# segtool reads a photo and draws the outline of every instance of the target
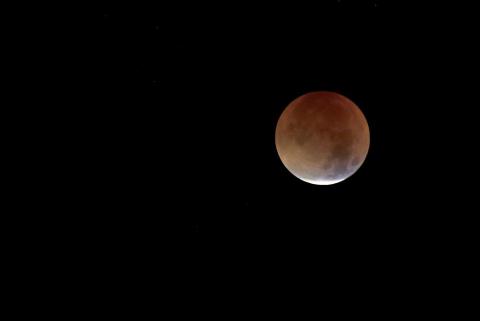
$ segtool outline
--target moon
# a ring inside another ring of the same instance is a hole
[[[330,185],[343,181],[355,173],[361,166],[366,158],[370,143],[370,134],[367,120],[357,105],[347,98],[337,93],[324,91],[318,91],[305,94],[292,101],[282,113],[277,123],[275,134],[275,142],[278,155],[288,171],[298,178],[306,182],[317,185]]]

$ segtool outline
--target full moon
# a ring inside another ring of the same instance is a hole
[[[331,185],[342,181],[354,174],[360,167],[366,158],[370,143],[370,137],[369,128],[365,117],[357,105],[344,96],[331,92],[321,91],[308,93],[297,98],[288,105],[281,115],[276,126],[275,139],[276,149],[283,164],[294,176],[308,183],[319,185]]]

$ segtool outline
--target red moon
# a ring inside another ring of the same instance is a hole
[[[299,97],[289,104],[280,116],[276,128],[275,137],[276,149],[283,164],[296,177],[306,182],[317,185],[331,185],[342,181],[354,174],[360,167],[366,158],[370,143],[370,137],[369,128],[365,117],[357,105],[344,96],[331,92],[321,91],[308,93]]]

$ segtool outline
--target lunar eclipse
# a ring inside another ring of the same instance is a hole
[[[292,174],[303,181],[317,185],[331,185],[342,181],[354,174],[361,166],[366,158],[370,143],[370,135],[367,120],[357,105],[347,98],[334,92],[319,91],[308,93],[297,98],[288,105],[281,115],[276,126],[275,137],[276,148],[281,161]]]

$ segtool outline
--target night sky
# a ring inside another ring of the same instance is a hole
[[[99,19],[102,25],[96,51],[99,60],[98,99],[90,109],[99,138],[94,145],[99,157],[103,180],[113,187],[105,194],[116,210],[109,213],[108,205],[98,222],[113,257],[133,258],[152,269],[162,265],[163,252],[173,253],[184,276],[203,285],[220,275],[236,284],[268,284],[270,290],[283,288],[277,281],[291,272],[303,283],[302,274],[328,276],[329,281],[383,289],[411,282],[420,273],[434,273],[424,267],[433,256],[441,256],[457,233],[447,228],[452,223],[450,203],[437,204],[439,199],[449,200],[441,171],[452,179],[455,174],[446,169],[447,158],[459,147],[444,130],[446,118],[454,123],[459,114],[450,109],[455,98],[445,94],[456,89],[449,74],[464,67],[461,60],[449,65],[445,47],[460,46],[461,33],[453,33],[448,25],[449,7],[441,15],[432,10],[401,2],[373,1],[317,1],[315,5],[180,4],[137,7],[105,6]],[[274,141],[275,125],[282,111],[292,100],[305,93],[320,90],[335,91],[351,99],[361,108],[369,123],[371,140],[368,156],[360,170],[344,182],[329,186],[316,186],[302,182],[287,171],[276,153]]]

